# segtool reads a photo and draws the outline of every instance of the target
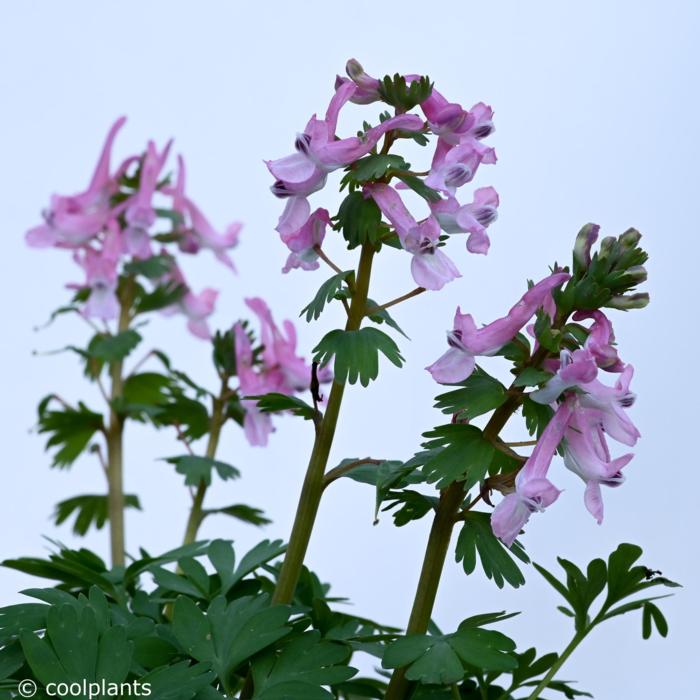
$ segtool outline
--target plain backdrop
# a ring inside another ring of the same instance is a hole
[[[116,145],[116,157],[140,150],[149,136],[162,143],[171,136],[188,162],[190,192],[219,228],[236,219],[245,222],[235,276],[206,254],[184,264],[194,287],[213,286],[222,290],[214,324],[223,329],[245,314],[243,296],[264,295],[278,319],[295,318],[328,273],[279,273],[287,254],[273,229],[283,204],[267,191],[272,180],[261,161],[286,155],[312,112],[324,112],[336,78],[350,56],[359,59],[371,74],[427,72],[446,96],[467,106],[482,100],[494,106],[499,164],[481,169],[474,186],[495,184],[501,196],[500,218],[491,228],[492,247],[488,257],[467,255],[459,241],[449,247],[464,276],[439,293],[424,294],[394,311],[412,341],[398,340],[408,362],[402,371],[383,363],[378,383],[348,390],[331,462],[354,456],[408,458],[418,447],[421,433],[443,420],[431,403],[437,389],[423,367],[442,353],[456,304],[483,323],[503,314],[524,291],[526,278],[541,278],[554,260],[567,261],[577,229],[588,220],[600,223],[604,235],[616,235],[633,225],[644,233],[652,304],[643,312],[613,313],[622,357],[636,366],[634,419],[643,434],[623,488],[605,491],[606,521],[599,527],[584,508],[582,483],[556,463],[552,478],[566,491],[546,514],[533,517],[524,540],[532,558],[552,568],[558,554],[583,564],[626,540],[642,545],[645,563],[686,586],[662,606],[670,621],[670,638],[642,641],[639,615],[617,618],[587,640],[562,672],[601,699],[688,697],[696,663],[697,555],[696,419],[698,128],[698,5],[692,1],[552,2],[254,3],[121,0],[117,2],[3,2],[0,29],[0,184],[3,224],[0,282],[2,286],[2,492],[0,556],[41,555],[48,548],[42,534],[107,553],[105,531],[77,540],[66,525],[57,530],[49,518],[55,502],[72,495],[105,491],[95,459],[81,458],[68,473],[50,469],[43,437],[32,432],[37,401],[50,391],[100,406],[71,355],[33,355],[87,340],[85,325],[66,316],[42,332],[33,331],[69,296],[63,285],[82,276],[65,252],[28,250],[22,239],[52,192],[73,193],[86,185],[107,128],[120,113],[130,118]],[[407,618],[429,526],[428,519],[397,529],[387,514],[373,527],[373,492],[345,479],[325,494],[307,562],[360,612],[400,626]],[[275,523],[261,531],[228,519],[210,519],[200,534],[233,538],[241,552],[263,537],[287,537],[312,438],[308,423],[283,418],[267,450],[249,448],[238,429],[226,430],[219,455],[242,469],[243,479],[215,486],[208,504],[244,502],[263,507]],[[448,631],[469,614],[495,610],[524,611],[504,626],[524,648],[535,644],[541,652],[561,650],[571,636],[570,621],[556,611],[557,594],[530,568],[526,587],[500,591],[479,572],[469,577],[450,559],[439,592],[434,618]],[[128,546],[157,552],[179,544],[189,499],[179,477],[159,458],[180,452],[172,434],[128,426],[126,456],[126,491],[140,494],[145,510],[128,514]],[[153,321],[143,349],[156,342],[170,351],[176,364],[214,386],[207,345],[185,334],[182,317]],[[407,256],[381,256],[372,285],[372,297],[383,301],[412,289]],[[323,333],[341,323],[337,311],[310,325],[298,319],[301,350],[307,355]],[[0,568],[1,603],[19,601],[18,590],[38,583],[29,577]],[[348,136],[380,109],[349,107],[340,124]],[[332,236],[327,248],[346,268],[354,260]],[[339,200],[332,184],[312,202],[332,209]],[[523,440],[525,427],[515,418],[506,434]]]

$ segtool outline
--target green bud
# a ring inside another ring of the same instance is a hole
[[[640,232],[633,228],[632,227],[619,236],[619,240],[620,244],[625,248],[632,248],[636,247],[642,236]]]
[[[593,244],[597,239],[600,227],[596,224],[588,223],[582,227],[577,236],[575,241],[573,253],[573,263],[574,275],[578,272],[587,269],[591,261],[591,249]]]
[[[643,308],[647,306],[650,300],[648,293],[636,293],[638,294],[613,296],[606,305],[607,307],[625,311]]]

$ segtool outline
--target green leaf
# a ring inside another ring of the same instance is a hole
[[[522,405],[522,412],[525,419],[527,429],[530,435],[536,435],[538,439],[553,416],[553,410],[547,405],[537,403],[533,401],[527,396],[525,396]]]
[[[318,412],[311,406],[297,397],[275,392],[264,394],[244,397],[247,399],[255,400],[260,411],[267,413],[290,411],[293,415],[301,417],[306,420],[313,420]]]
[[[269,652],[253,662],[252,669],[255,691],[254,700],[316,700],[333,700],[334,695],[321,687],[346,681],[356,673],[356,669],[345,665],[350,655],[350,649],[345,645],[330,641],[322,641],[319,631],[309,631],[284,643],[278,651]]]
[[[366,243],[370,243],[376,246],[380,242],[383,229],[381,216],[381,212],[373,199],[364,197],[362,192],[350,192],[340,205],[334,228],[341,231],[348,244],[348,248],[352,249]]]
[[[385,176],[388,170],[410,170],[410,165],[401,156],[393,154],[383,154],[371,154],[355,162],[352,166],[347,175],[348,179],[358,183],[363,183],[372,180],[377,180]]]
[[[192,657],[199,661],[210,662],[224,686],[228,687],[230,675],[246,660],[288,634],[291,629],[285,624],[289,615],[289,609],[285,606],[276,605],[269,608],[267,596],[247,596],[239,598],[228,604],[223,596],[219,596],[212,601],[205,615],[191,599],[180,596],[175,603],[173,617],[173,632],[178,640]]]
[[[382,100],[396,108],[400,112],[407,112],[426,100],[432,92],[433,86],[428,76],[424,76],[409,83],[404,76],[397,73],[393,77],[388,75],[379,81],[379,94]]]
[[[408,635],[388,644],[382,660],[382,667],[387,668],[397,668],[406,667],[406,678],[424,684],[438,684],[443,685],[456,683],[462,680],[465,674],[464,663],[486,671],[510,671],[517,667],[517,661],[512,654],[515,649],[514,642],[499,632],[473,627],[465,627],[452,634],[444,635]]]
[[[426,185],[423,180],[416,176],[403,173],[396,173],[396,177],[406,184],[411,189],[427,201],[433,203],[439,202],[442,198],[441,194],[436,190]]]
[[[514,387],[526,387],[539,385],[549,380],[553,375],[549,372],[533,367],[526,367],[517,377],[513,383]]]
[[[238,469],[224,462],[206,457],[191,455],[183,455],[163,459],[169,463],[175,465],[175,471],[185,476],[185,484],[189,486],[197,486],[202,482],[207,486],[211,486],[212,474],[213,469],[223,481],[240,477],[240,473]]]
[[[404,361],[397,344],[387,335],[374,327],[367,327],[354,331],[333,330],[326,334],[314,349],[314,361],[325,366],[334,356],[334,376],[336,382],[354,384],[359,380],[363,386],[367,386],[369,382],[377,378],[379,369],[379,351],[395,366],[401,367]]]
[[[157,280],[165,276],[173,268],[174,259],[169,255],[154,255],[149,258],[141,260],[133,260],[124,264],[124,272],[129,275],[142,275],[147,278],[153,280]]]
[[[646,602],[643,606],[643,638],[647,639],[651,636],[652,630],[652,622],[661,636],[665,638],[668,633],[668,625],[664,616],[658,607],[654,603]]]
[[[515,588],[524,584],[525,580],[523,575],[514,559],[516,557],[527,564],[530,560],[517,540],[509,551],[494,535],[491,528],[489,514],[472,511],[466,514],[466,518],[456,544],[455,557],[457,562],[461,561],[466,575],[472,574],[476,567],[477,555],[485,575],[490,579],[501,589],[506,582]]]
[[[92,494],[73,497],[60,502],[56,506],[54,514],[54,521],[57,526],[63,523],[74,513],[76,517],[72,528],[75,535],[84,536],[92,525],[99,530],[103,527],[109,517],[108,508],[108,500],[106,495],[99,495]],[[128,494],[124,495],[124,508],[142,509],[137,495]]]
[[[148,700],[191,700],[196,697],[198,693],[207,689],[215,678],[215,674],[208,663],[198,663],[190,665],[188,661],[183,661],[172,665],[159,668],[141,677],[140,682],[142,687],[149,683],[151,693]]]
[[[258,526],[263,526],[273,522],[265,516],[263,510],[244,504],[235,504],[225,507],[207,510],[207,514],[212,514],[217,513],[230,516],[247,523]]]
[[[85,450],[95,433],[104,429],[102,415],[91,411],[80,401],[77,409],[69,408],[54,411],[44,408],[40,411],[38,427],[38,433],[48,433],[50,436],[46,444],[46,448],[59,447],[53,457],[52,466],[63,468],[70,466]]]
[[[134,305],[135,313],[140,314],[159,310],[173,305],[179,302],[183,298],[187,291],[187,286],[176,282],[169,282],[156,286],[152,292],[148,293],[143,290],[137,295],[137,299]]]
[[[425,462],[423,470],[429,483],[436,483],[438,489],[442,490],[455,481],[464,481],[464,490],[467,491],[484,478],[495,451],[493,445],[483,437],[482,431],[477,426],[455,423],[436,427],[431,431],[424,433],[424,437],[430,439],[422,445],[428,450],[435,451]]]
[[[128,356],[138,345],[142,338],[138,332],[132,329],[129,329],[115,335],[104,333],[99,333],[92,338],[87,348],[87,353],[92,357],[103,362],[110,363],[122,360]]]
[[[372,322],[379,324],[385,323],[405,337],[405,338],[410,339],[389,313],[387,309],[379,309],[377,304],[372,299],[367,299],[367,303],[366,305],[368,309],[367,316]]]
[[[447,414],[459,414],[459,416],[469,420],[488,412],[500,406],[506,400],[506,389],[504,385],[481,369],[477,368],[468,379],[461,383],[462,388],[451,391],[436,397],[435,407],[440,409]]]
[[[322,313],[327,303],[334,299],[347,279],[354,274],[352,270],[347,270],[334,275],[324,282],[319,288],[313,300],[300,311],[300,316],[305,314],[307,322],[318,319]]]
[[[162,409],[170,400],[170,391],[173,385],[170,377],[155,372],[145,372],[127,376],[124,382],[122,396],[112,402],[114,409],[119,413],[138,420],[142,419],[144,415],[154,417],[158,416]]]

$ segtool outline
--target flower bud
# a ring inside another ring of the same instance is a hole
[[[368,104],[379,100],[379,80],[371,77],[364,70],[361,64],[355,59],[349,59],[346,64],[346,72],[350,79],[357,86],[357,90],[351,98],[352,102],[360,104]],[[337,79],[336,84],[339,84]]]
[[[574,262],[574,271],[583,270],[587,269],[591,261],[591,250],[593,243],[597,240],[600,226],[596,224],[588,223],[579,232],[575,241],[573,254]]]
[[[630,228],[622,234],[619,238],[620,245],[625,248],[631,249],[637,246],[638,243],[642,236],[640,232],[633,228]]]
[[[631,267],[626,270],[625,275],[627,277],[635,284],[639,284],[646,281],[648,276],[647,271],[645,267],[641,265],[637,265]]]
[[[648,293],[636,293],[638,294],[626,295],[620,295],[612,297],[606,305],[607,307],[625,311],[633,309],[640,309],[646,307],[648,304],[650,299]]]

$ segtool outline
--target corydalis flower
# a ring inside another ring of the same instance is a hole
[[[74,248],[84,245],[105,228],[112,215],[110,197],[118,188],[110,173],[110,157],[115,137],[126,121],[126,117],[120,117],[113,125],[109,131],[96,167],[88,188],[82,193],[70,196],[53,195],[48,209],[43,212],[45,223],[28,231],[26,235],[26,242],[33,247],[47,247],[54,246]]]
[[[178,243],[180,250],[186,253],[194,254],[203,248],[211,250],[217,259],[228,267],[235,271],[235,267],[227,251],[237,246],[242,225],[238,222],[231,223],[223,234],[217,231],[191,199],[185,194],[186,173],[184,160],[178,155],[178,174],[175,186],[163,191],[173,197],[173,209],[180,217],[180,221],[176,227],[176,231],[180,237]]]
[[[526,292],[518,303],[512,307],[507,316],[499,319],[481,328],[477,328],[471,314],[462,314],[458,306],[455,316],[453,330],[448,333],[448,342],[450,349],[434,363],[426,368],[438,383],[449,384],[461,382],[471,375],[475,367],[475,356],[491,356],[512,339],[523,328],[551,294],[552,290],[559,286],[569,279],[568,273],[554,273],[536,284]]]
[[[472,204],[462,205],[453,197],[447,198],[431,204],[431,209],[444,231],[451,234],[469,233],[466,246],[469,252],[480,254],[486,254],[490,246],[490,241],[486,232],[486,228],[497,219],[498,213],[499,197],[493,186],[476,189]]]
[[[291,252],[282,271],[286,273],[293,269],[314,270],[319,268],[317,248],[321,246],[325,236],[326,227],[331,224],[330,215],[326,209],[318,208],[312,213],[307,199],[299,197],[292,197],[288,201],[276,227],[283,241]]]
[[[407,209],[397,191],[388,185],[382,184],[375,184],[366,187],[366,192],[371,196],[395,229],[403,248],[412,254],[411,270],[414,279],[418,285],[430,290],[439,290],[447,283],[461,276],[453,262],[439,249],[440,225],[433,215],[418,223]]]
[[[91,247],[85,247],[82,251],[74,253],[74,260],[85,270],[86,278],[86,283],[78,288],[89,289],[89,296],[82,313],[88,318],[95,318],[107,321],[117,318],[119,314],[119,302],[117,296],[119,249],[120,244],[116,233],[111,233],[101,249],[97,250]]]
[[[579,476],[586,484],[584,500],[587,509],[595,518],[600,525],[604,514],[601,486],[616,487],[622,484],[624,480],[621,470],[632,458],[633,454],[626,454],[615,459],[611,458],[598,411],[580,408],[573,412],[571,423],[566,433],[564,461],[566,467]]]
[[[491,515],[491,525],[494,533],[508,548],[512,545],[517,536],[534,512],[541,512],[557,499],[560,492],[546,477],[552,460],[569,424],[573,410],[570,401],[560,405],[539,439],[530,457],[515,478],[515,489],[498,504]]]
[[[324,120],[319,120],[314,116],[309,121],[303,133],[298,135],[295,144],[296,153],[278,160],[266,161],[266,165],[277,181],[272,187],[273,193],[280,197],[295,196],[306,196],[323,187],[328,173],[345,166],[368,154],[377,144],[381,137],[390,130],[401,129],[412,131],[420,131],[423,127],[423,121],[415,115],[404,114],[393,117],[370,129],[361,137],[352,137],[344,139],[336,139],[335,133],[340,110],[357,89],[353,83],[348,82],[340,85],[330,103]]]
[[[430,172],[424,183],[433,188],[444,192],[450,196],[454,196],[457,189],[473,179],[480,164],[495,164],[497,160],[494,149],[485,146],[473,140],[454,146],[438,141]]]

